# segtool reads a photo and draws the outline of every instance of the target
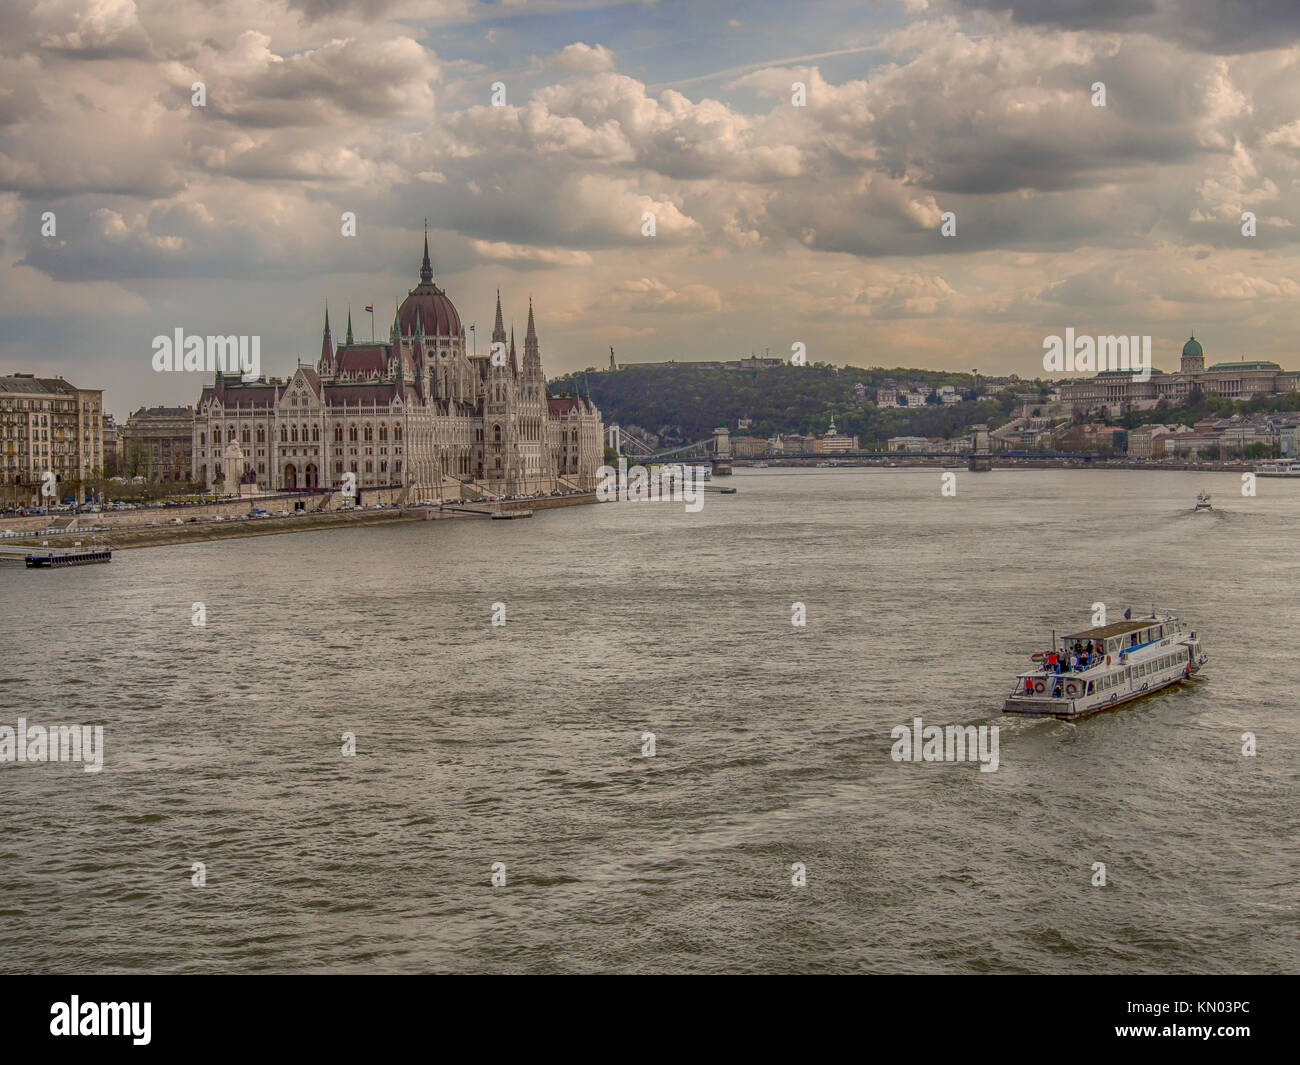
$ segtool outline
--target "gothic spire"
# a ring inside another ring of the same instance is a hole
[[[347,326],[345,344],[349,346],[354,344],[350,310],[350,306],[349,306],[347,322]]]
[[[423,284],[431,284],[433,279],[433,273],[429,253],[428,242],[427,217],[425,221],[424,246],[424,252],[421,270],[420,279]]]
[[[538,339],[535,328],[532,302],[530,297],[528,322],[525,339],[523,368],[526,376],[533,380],[535,385],[540,385],[543,376]]]
[[[495,323],[492,335],[492,343],[504,343],[506,339],[506,335],[504,327],[500,297],[500,292],[498,288],[497,295]]]
[[[325,320],[320,359],[320,369],[328,369],[333,360],[334,351],[328,315],[328,308],[326,305]]]

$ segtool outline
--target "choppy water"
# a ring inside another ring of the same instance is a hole
[[[611,505],[545,512],[528,521],[416,523],[121,552],[111,565],[54,573],[0,567],[0,723],[104,724],[105,768],[95,775],[69,764],[0,764],[0,970],[21,972],[288,971],[1279,972],[1300,969],[1296,877],[1300,667],[1295,655],[1300,484],[1260,481],[1257,499],[1241,499],[1236,475],[1070,471],[958,473],[958,496],[944,499],[937,470],[738,470],[735,496],[711,495],[697,515],[671,504]],[[1154,600],[1194,621],[1212,658],[1202,680],[1077,724],[1005,718],[997,712],[1016,672],[1051,629],[1086,625],[1096,600],[1112,613]],[[1001,768],[892,762],[889,729],[918,715],[928,723],[999,724]],[[1202,487],[1224,511],[1189,513]],[[1242,732],[1258,736],[1258,757],[1241,756]],[[790,625],[794,601],[807,604],[807,628]],[[357,756],[341,756],[342,732],[356,733]],[[793,862],[807,865],[807,887],[791,886]],[[206,628],[191,625],[191,603],[206,604]],[[492,863],[506,863],[506,887],[491,886]],[[191,885],[192,863],[206,863],[207,886]],[[1108,886],[1091,886],[1096,861],[1106,862]],[[656,756],[641,757],[645,731],[656,734]],[[495,602],[506,604],[506,626],[490,626]]]

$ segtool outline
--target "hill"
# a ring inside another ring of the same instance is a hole
[[[659,436],[662,447],[707,438],[717,426],[764,438],[777,434],[822,434],[828,429],[833,415],[840,433],[859,436],[863,448],[902,435],[945,437],[959,435],[971,424],[983,421],[995,427],[1005,422],[1016,402],[1010,390],[987,396],[982,388],[975,399],[948,406],[934,405],[910,408],[860,405],[854,386],[861,383],[873,397],[876,389],[891,384],[922,383],[934,389],[947,385],[969,390],[973,380],[969,374],[901,368],[837,367],[821,363],[740,371],[695,366],[687,362],[627,367],[612,371],[583,371],[550,381],[552,390],[589,394],[601,411],[605,424],[637,425]],[[741,419],[749,419],[748,429],[738,429]],[[1026,381],[1022,387],[1032,389],[1037,385]]]

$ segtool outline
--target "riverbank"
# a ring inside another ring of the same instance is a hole
[[[110,517],[108,530],[95,533],[83,531],[8,539],[4,543],[16,546],[38,546],[46,542],[52,547],[71,546],[76,540],[88,545],[95,538],[115,550],[120,550],[293,533],[315,532],[337,528],[452,519],[491,521],[486,513],[477,516],[463,512],[440,511],[437,507],[412,507],[400,509],[308,512],[280,517],[254,518],[243,516],[223,521],[205,521],[180,524],[112,526]],[[505,512],[543,510],[596,503],[595,492],[564,496],[504,501],[495,505]]]
[[[1124,459],[1058,459],[1012,458],[994,454],[991,467],[996,470],[1033,470],[1056,469],[1188,472],[1253,472],[1260,463],[1268,460],[1241,462],[1230,461],[1173,463],[1132,461]],[[758,463],[765,463],[768,468],[848,468],[951,469],[968,467],[965,455],[907,455],[901,452],[898,457],[889,459],[770,459],[732,460],[735,469],[761,468]]]

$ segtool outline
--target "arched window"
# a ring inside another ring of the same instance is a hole
[[[381,423],[379,427],[379,442],[387,442],[388,434],[386,424]]]
[[[281,436],[280,438],[282,443],[288,443],[288,431],[286,426],[281,426]]]
[[[355,443],[358,439],[358,433],[357,428],[354,424],[349,427],[349,441]]]
[[[394,440],[397,442],[401,442],[403,433],[401,424],[399,423],[394,426]]]
[[[291,426],[291,438],[292,442],[298,442],[299,438],[298,429],[297,425]]]
[[[242,431],[241,437],[242,443],[247,444],[251,443],[251,434],[249,429],[246,426]]]
[[[206,432],[200,432],[200,446],[206,446]]]
[[[343,428],[341,424],[336,423],[334,430],[334,441],[340,444],[343,440]]]
[[[499,444],[501,441],[501,425],[494,425],[494,442]]]
[[[366,442],[371,442],[373,439],[373,428],[368,422],[364,428],[364,438]]]
[[[265,428],[260,426],[257,430],[256,437],[257,443],[261,444],[265,444]]]
[[[312,442],[319,442],[319,426],[313,425],[312,428]]]

